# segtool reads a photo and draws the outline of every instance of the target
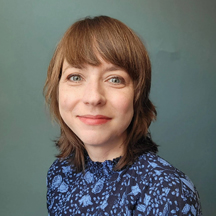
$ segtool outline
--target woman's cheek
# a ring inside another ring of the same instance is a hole
[[[118,110],[122,110],[123,113],[127,113],[129,112],[130,114],[133,113],[133,100],[130,98],[132,98],[131,95],[125,95],[123,96],[116,101],[116,105],[117,103],[119,107]],[[121,101],[121,103],[118,102]]]
[[[59,96],[59,105],[60,109],[67,110],[70,106],[71,101],[67,94],[66,93],[62,94],[64,93],[60,93]]]

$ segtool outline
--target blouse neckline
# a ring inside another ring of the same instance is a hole
[[[86,171],[88,169],[91,173],[96,174],[102,173],[105,174],[107,173],[108,174],[114,171],[113,170],[113,169],[115,166],[119,161],[121,157],[122,156],[113,159],[111,160],[105,160],[104,162],[92,161],[90,157],[88,156],[90,155],[86,155],[85,159],[86,169],[85,167]]]

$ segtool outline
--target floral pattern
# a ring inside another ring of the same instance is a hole
[[[49,216],[73,216],[77,215],[86,216],[135,216],[152,215],[156,216],[185,215],[197,216],[202,215],[200,205],[198,192],[189,178],[183,173],[171,165],[166,161],[154,153],[147,153],[142,155],[135,161],[133,165],[126,167],[120,171],[114,171],[113,168],[117,163],[120,158],[117,158],[112,161],[108,160],[102,163],[98,162],[93,162],[87,155],[86,162],[86,167],[85,172],[76,173],[66,160],[61,161],[57,159],[50,168],[47,175],[47,205]]]

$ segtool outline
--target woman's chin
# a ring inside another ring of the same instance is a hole
[[[86,139],[88,140],[83,140],[83,142],[86,147],[89,146],[96,147],[100,147],[101,146],[102,147],[106,145],[106,142],[104,140],[90,139]]]

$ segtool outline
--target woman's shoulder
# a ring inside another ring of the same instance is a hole
[[[62,178],[72,171],[72,167],[68,161],[67,159],[61,159],[57,158],[52,164],[48,170],[47,175],[47,186],[49,186],[49,183],[52,182],[56,182],[61,181]]]
[[[160,183],[159,186],[163,183],[168,185],[169,186],[173,185],[180,186],[185,186],[194,192],[195,192],[195,188],[193,183],[187,175],[183,172],[175,167],[157,154],[149,152],[140,156],[134,164],[136,167],[136,163],[138,165],[140,169],[139,169],[142,173],[147,175],[149,180],[149,184],[155,184]]]
[[[188,176],[165,160],[156,154],[152,153],[147,153],[140,156],[134,164],[138,166],[141,174],[141,178],[139,184],[139,186],[145,190],[145,193],[143,199],[143,204],[142,201],[138,207],[142,213],[142,209],[149,201],[149,205],[157,205],[162,207],[164,211],[170,212],[172,208],[173,213],[181,211],[182,214],[187,214],[191,213],[193,215],[201,215],[200,199],[197,191],[193,183]]]
[[[166,175],[174,175],[177,177],[186,177],[186,175],[181,171],[175,167],[170,163],[155,153],[149,152],[144,154],[143,154],[138,157],[134,164],[134,166],[142,167],[142,169],[153,175],[158,176],[163,173],[166,173]]]

